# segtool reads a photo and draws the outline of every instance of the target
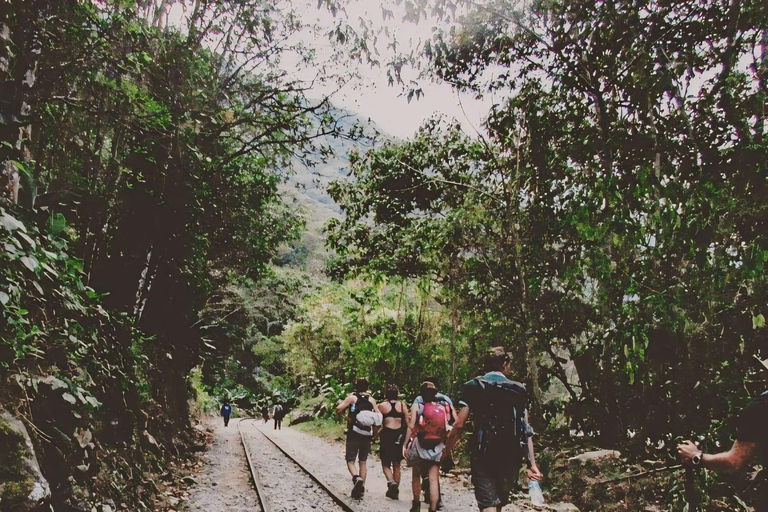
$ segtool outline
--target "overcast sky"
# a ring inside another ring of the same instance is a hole
[[[438,113],[457,119],[469,134],[475,134],[493,102],[492,98],[477,100],[470,95],[457,93],[447,84],[420,80],[419,84],[426,94],[420,99],[413,98],[409,104],[400,85],[388,86],[385,66],[372,68],[367,64],[353,63],[348,61],[331,62],[339,71],[354,70],[360,74],[360,79],[354,80],[333,96],[333,100],[336,105],[359,114],[363,118],[369,118],[388,134],[402,138],[411,137],[426,118]],[[419,24],[403,23],[398,17],[398,6],[391,0],[350,0],[347,9],[348,18],[352,23],[360,17],[382,25],[382,4],[395,12],[395,19],[386,21],[401,42],[424,40],[430,37],[434,23],[427,21]],[[331,56],[332,50],[327,33],[338,23],[326,10],[317,8],[317,0],[298,0],[293,4],[301,13],[308,25],[317,26],[317,30],[307,30],[301,36],[305,42],[313,44],[317,48],[319,63]],[[286,58],[284,65],[299,77],[309,79],[317,71],[312,69],[298,70],[295,61]],[[329,84],[317,88],[317,97],[330,93],[333,87]],[[382,52],[387,44],[378,43]]]

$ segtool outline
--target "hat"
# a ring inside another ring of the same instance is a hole
[[[493,347],[487,352],[487,356],[492,357],[504,357],[506,361],[511,360],[511,354],[508,352],[506,352],[503,346],[496,346],[498,347]]]

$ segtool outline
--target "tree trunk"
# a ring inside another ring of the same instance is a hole
[[[0,117],[0,141],[8,143],[0,147],[0,162],[2,162],[2,185],[0,191],[14,203],[18,203],[21,180],[19,165],[23,166],[24,172],[31,173],[32,158],[29,148],[32,138],[31,115],[38,62],[43,49],[42,37],[45,31],[43,26],[52,8],[50,0],[25,1],[18,0],[4,3],[0,9]],[[31,176],[25,190],[32,204]]]

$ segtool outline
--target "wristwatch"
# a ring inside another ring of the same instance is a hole
[[[694,466],[698,466],[700,465],[702,461],[702,457],[703,453],[701,452],[696,453],[692,456],[691,461]]]

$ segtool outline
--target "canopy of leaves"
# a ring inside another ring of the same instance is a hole
[[[666,441],[711,427],[716,439],[728,439],[736,412],[745,401],[744,382],[754,379],[753,355],[768,353],[765,328],[767,242],[766,219],[766,66],[763,44],[766,11],[760,2],[545,2],[521,13],[506,2],[470,5],[461,30],[436,35],[425,51],[434,74],[463,88],[501,98],[488,115],[481,138],[464,137],[457,127],[431,120],[415,140],[374,151],[352,161],[352,180],[336,184],[332,193],[347,214],[345,220],[329,224],[329,243],[341,256],[334,269],[342,276],[361,272],[427,277],[443,284],[447,302],[460,305],[462,315],[485,323],[485,333],[506,327],[518,367],[537,395],[555,380],[567,398],[563,410],[572,428],[599,436],[605,446],[628,442],[641,452],[648,442]],[[554,419],[558,404],[538,402],[539,415]]]

